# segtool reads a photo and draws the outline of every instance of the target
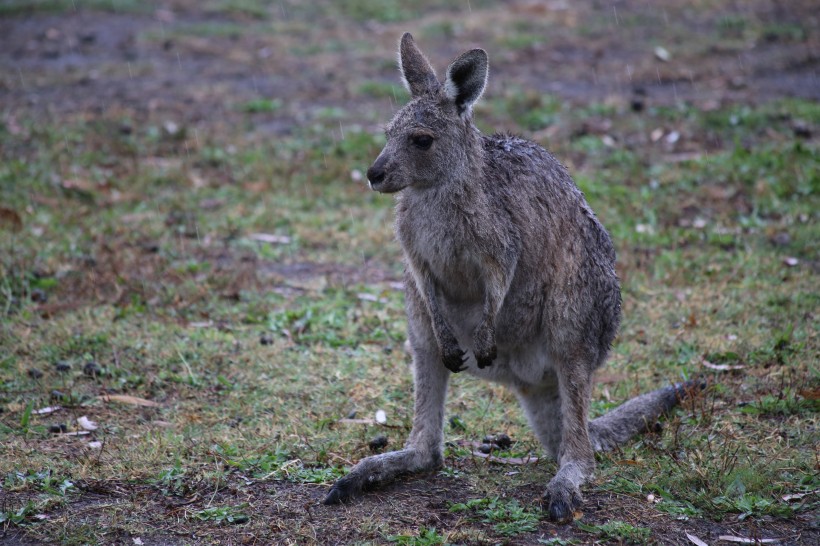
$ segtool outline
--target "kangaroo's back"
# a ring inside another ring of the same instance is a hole
[[[589,363],[596,368],[603,363],[620,321],[620,288],[615,269],[615,249],[608,232],[598,220],[566,169],[552,154],[536,143],[516,136],[502,134],[485,137],[483,187],[498,210],[496,216],[510,219],[510,227],[522,242],[516,270],[499,319],[498,339],[510,338],[513,342],[539,342],[545,335],[551,345],[566,343],[587,345],[599,355]],[[515,211],[508,215],[503,211]]]

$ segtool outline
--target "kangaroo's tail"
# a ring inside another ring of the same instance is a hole
[[[625,442],[637,434],[653,427],[659,417],[680,403],[682,399],[695,392],[703,389],[706,385],[705,381],[699,380],[693,380],[675,384],[635,397],[607,413],[589,422],[589,432],[592,445],[596,451],[605,451]]]

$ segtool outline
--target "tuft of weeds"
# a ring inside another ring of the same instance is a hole
[[[493,528],[498,534],[506,536],[514,536],[519,534],[536,530],[539,520],[539,515],[521,506],[516,499],[502,499],[498,497],[473,499],[463,503],[456,503],[451,505],[449,509],[452,512],[465,512],[474,514],[480,521],[492,524]]]
[[[606,540],[616,541],[620,543],[635,544],[645,544],[650,538],[652,533],[649,528],[634,526],[621,520],[611,520],[606,523],[597,525],[592,525],[586,524],[580,521],[576,521],[575,525],[582,530]]]
[[[438,533],[435,527],[423,527],[419,529],[417,534],[403,534],[389,535],[385,538],[390,542],[405,546],[434,546],[446,544],[446,537]]]
[[[192,514],[196,520],[212,522],[218,524],[242,524],[246,523],[250,520],[250,516],[246,513],[249,507],[247,503],[231,506],[214,506],[197,511]]]

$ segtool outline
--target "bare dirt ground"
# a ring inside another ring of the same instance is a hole
[[[0,96],[7,112],[26,111],[61,119],[91,119],[129,112],[135,121],[176,119],[187,124],[201,124],[203,131],[217,131],[238,123],[242,114],[230,105],[262,96],[283,100],[285,108],[255,129],[268,135],[285,134],[324,107],[343,107],[353,119],[377,106],[388,114],[393,108],[356,93],[356,83],[376,78],[395,84],[395,69],[390,62],[398,33],[403,29],[458,21],[463,13],[443,11],[417,20],[395,23],[316,17],[308,7],[290,12],[286,2],[271,12],[272,23],[264,25],[240,12],[203,13],[195,3],[177,0],[147,13],[104,13],[83,10],[57,14],[25,13],[0,19],[2,37]],[[467,46],[492,42],[492,27],[515,17],[550,17],[555,23],[551,33],[525,47],[507,49],[494,62],[489,94],[510,82],[582,102],[617,97],[627,101],[636,91],[647,94],[649,103],[754,101],[789,96],[820,100],[816,36],[794,42],[772,32],[753,44],[743,42],[742,32],[729,46],[697,47],[729,13],[672,3],[619,2],[611,5],[595,2],[512,2],[502,8],[477,10],[450,34],[425,40],[425,46],[435,60],[448,59]],[[784,25],[816,20],[812,1],[749,2],[736,13],[753,13],[761,19]],[[678,47],[679,55],[664,63],[652,54],[652,46],[663,39]],[[627,20],[641,15],[641,26],[627,26]],[[332,47],[334,43],[356,44],[357,52],[348,47]],[[305,51],[310,44],[319,51]]]
[[[174,0],[127,12],[85,9],[79,0],[76,10],[52,11],[20,8],[0,17],[0,112],[7,120],[36,119],[44,123],[117,121],[112,130],[127,133],[137,125],[174,123],[206,139],[243,132],[248,138],[266,140],[292,135],[294,128],[311,124],[331,108],[341,109],[344,121],[374,128],[395,110],[394,98],[366,96],[359,85],[366,80],[394,84],[398,76],[391,62],[396,41],[403,30],[427,27],[445,29],[424,38],[424,46],[438,66],[467,47],[482,46],[491,51],[492,77],[488,96],[499,93],[511,82],[529,90],[553,94],[579,105],[607,101],[619,104],[669,105],[683,100],[707,109],[729,103],[751,104],[784,96],[820,100],[820,45],[816,31],[802,40],[786,40],[775,31],[749,44],[741,28],[726,45],[700,47],[719,24],[731,28],[733,14],[749,13],[779,29],[794,24],[817,29],[817,4],[810,1],[737,3],[730,8],[699,1],[688,7],[678,2],[512,2],[467,10],[460,6],[397,22],[338,16],[327,1],[311,8],[292,2],[272,3],[263,18],[238,8],[206,10],[193,0]],[[221,491],[193,490],[183,505],[157,494],[156,488],[127,482],[81,483],[82,494],[50,514],[52,521],[85,520],[90,527],[116,527],[114,519],[128,520],[130,510],[151,506],[150,533],[140,535],[143,544],[257,544],[257,534],[240,526],[209,527],[202,536],[175,522],[211,503],[250,504],[256,513],[270,514],[265,543],[353,544],[381,540],[375,520],[399,526],[447,528],[463,515],[449,511],[450,503],[467,501],[470,492],[463,481],[437,475],[394,484],[340,508],[321,506],[325,486],[261,482],[250,488],[238,476]],[[761,531],[760,522],[678,519],[658,513],[633,497],[595,491],[586,496],[584,522],[597,525],[616,517],[653,530],[653,538],[661,544],[690,544],[686,532],[712,543],[720,535],[789,537],[788,544],[818,544],[820,537],[816,521],[769,519]],[[237,284],[231,290],[277,284],[283,279],[333,275],[342,282],[396,280],[379,266],[365,272],[336,264],[262,262],[231,254],[223,264]],[[493,47],[504,39],[491,29],[522,18],[550,18],[552,32],[492,56]],[[534,544],[537,539],[591,540],[571,527],[557,527],[541,521],[536,532],[505,539],[505,544]],[[69,287],[83,301],[115,301],[124,295],[107,289],[104,280],[117,266],[98,262],[101,283]],[[237,106],[262,97],[275,98],[277,106],[250,121]],[[3,544],[38,544],[20,528],[12,527],[0,531]],[[512,496],[527,506],[538,500],[542,488],[535,484],[517,489]],[[472,535],[450,537],[455,543],[485,543],[480,531],[491,524],[476,523]],[[108,544],[134,544],[132,535],[106,536]],[[153,259],[150,250],[137,249],[129,264]],[[675,54],[667,60],[656,47],[664,44]],[[629,24],[640,15],[641,26]],[[62,312],[59,306],[43,314]]]

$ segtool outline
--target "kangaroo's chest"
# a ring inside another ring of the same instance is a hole
[[[397,216],[397,235],[402,246],[407,260],[412,270],[422,276],[430,276],[441,298],[457,303],[483,302],[484,284],[482,262],[482,245],[468,219],[442,210],[427,210],[422,213],[410,209]]]

